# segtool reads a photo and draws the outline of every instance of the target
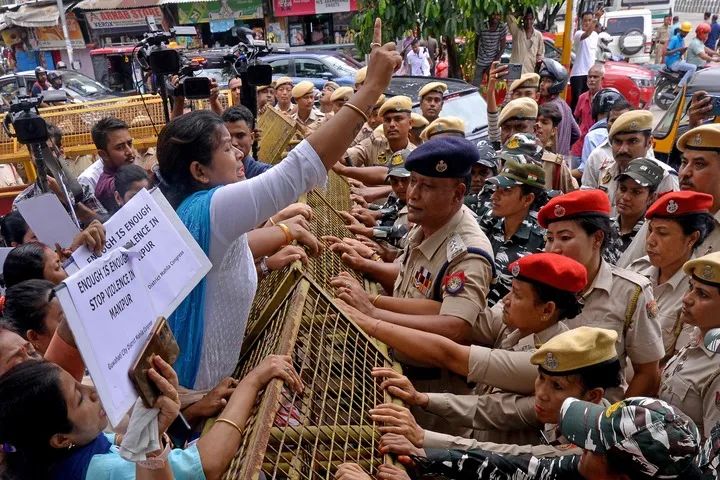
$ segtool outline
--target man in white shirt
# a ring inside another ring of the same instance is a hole
[[[429,56],[426,49],[420,47],[418,39],[414,38],[411,44],[411,50],[405,58],[410,70],[410,75],[417,76],[430,76],[430,71]]]
[[[582,14],[582,30],[578,30],[573,37],[573,44],[576,49],[576,57],[570,75],[570,82],[572,93],[570,108],[574,111],[579,96],[587,90],[587,78],[589,70],[595,63],[596,53],[598,46],[598,34],[596,31],[597,20],[605,13],[600,9],[594,13],[588,11]]]

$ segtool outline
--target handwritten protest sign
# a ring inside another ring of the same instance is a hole
[[[211,268],[210,262],[159,191],[152,195],[143,189],[106,223],[107,238],[104,252],[99,258],[87,249],[78,249],[73,256],[75,267],[70,269],[73,273],[56,290],[80,351],[97,389],[110,422],[116,426],[136,400],[137,394],[128,376],[128,371],[145,343],[158,316],[168,316]]]
[[[153,195],[143,189],[104,224],[106,229],[106,244],[102,254],[124,246],[134,252],[133,267],[144,281],[152,302],[159,315],[168,316],[191,290],[188,285],[194,286],[209,270],[211,266],[209,261],[162,195],[157,189]],[[74,252],[72,257],[76,267],[68,267],[68,274],[100,258],[85,247]]]

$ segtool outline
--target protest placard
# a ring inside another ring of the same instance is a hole
[[[123,246],[133,253],[133,267],[143,280],[159,315],[168,317],[182,300],[211,268],[211,264],[199,246],[159,190],[154,190],[152,195],[144,188],[105,223],[106,235],[106,243],[102,255]],[[100,258],[84,246],[73,252],[74,266],[66,266],[68,273],[74,272]]]
[[[63,248],[69,248],[74,238],[80,231],[67,212],[56,195],[52,193],[45,193],[19,202],[16,207],[30,228],[39,240],[53,249],[57,243]]]
[[[128,376],[128,370],[144,345],[158,316],[169,316],[179,304],[211,268],[210,262],[159,191],[153,195],[143,189],[106,223],[107,236],[104,253],[99,257],[83,247],[73,254],[74,267],[67,269],[73,272],[56,290],[59,299],[109,419],[114,426],[118,423],[136,400],[137,394]]]

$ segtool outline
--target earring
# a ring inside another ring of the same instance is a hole
[[[67,447],[68,450],[70,450],[75,447],[75,444],[71,442],[70,443]]]

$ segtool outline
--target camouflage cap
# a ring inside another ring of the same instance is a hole
[[[648,187],[652,189],[656,189],[662,180],[664,173],[664,169],[654,159],[640,157],[631,161],[625,171],[619,174],[616,178],[617,181],[621,181],[628,177],[635,181],[642,187]]]
[[[704,337],[704,344],[706,349],[711,352],[716,353],[720,353],[720,328],[713,328],[706,333]]]
[[[543,148],[538,143],[535,135],[527,133],[516,133],[511,136],[502,148],[500,152],[500,158],[506,161],[514,160],[519,163],[533,162],[538,164],[542,163]]]
[[[696,463],[702,447],[699,431],[693,421],[679,410],[659,399],[640,397],[631,397],[607,407],[600,405],[571,398],[566,399],[562,405],[560,428],[563,435],[572,443],[586,450],[602,454],[611,449],[619,450],[631,456],[638,473],[657,478],[677,478],[692,465]],[[632,478],[632,472],[625,472]]]
[[[545,177],[543,168],[533,163],[520,163],[514,160],[508,160],[505,164],[502,170],[497,176],[490,178],[486,181],[502,188],[509,188],[516,185],[524,184],[538,188],[545,189]]]

